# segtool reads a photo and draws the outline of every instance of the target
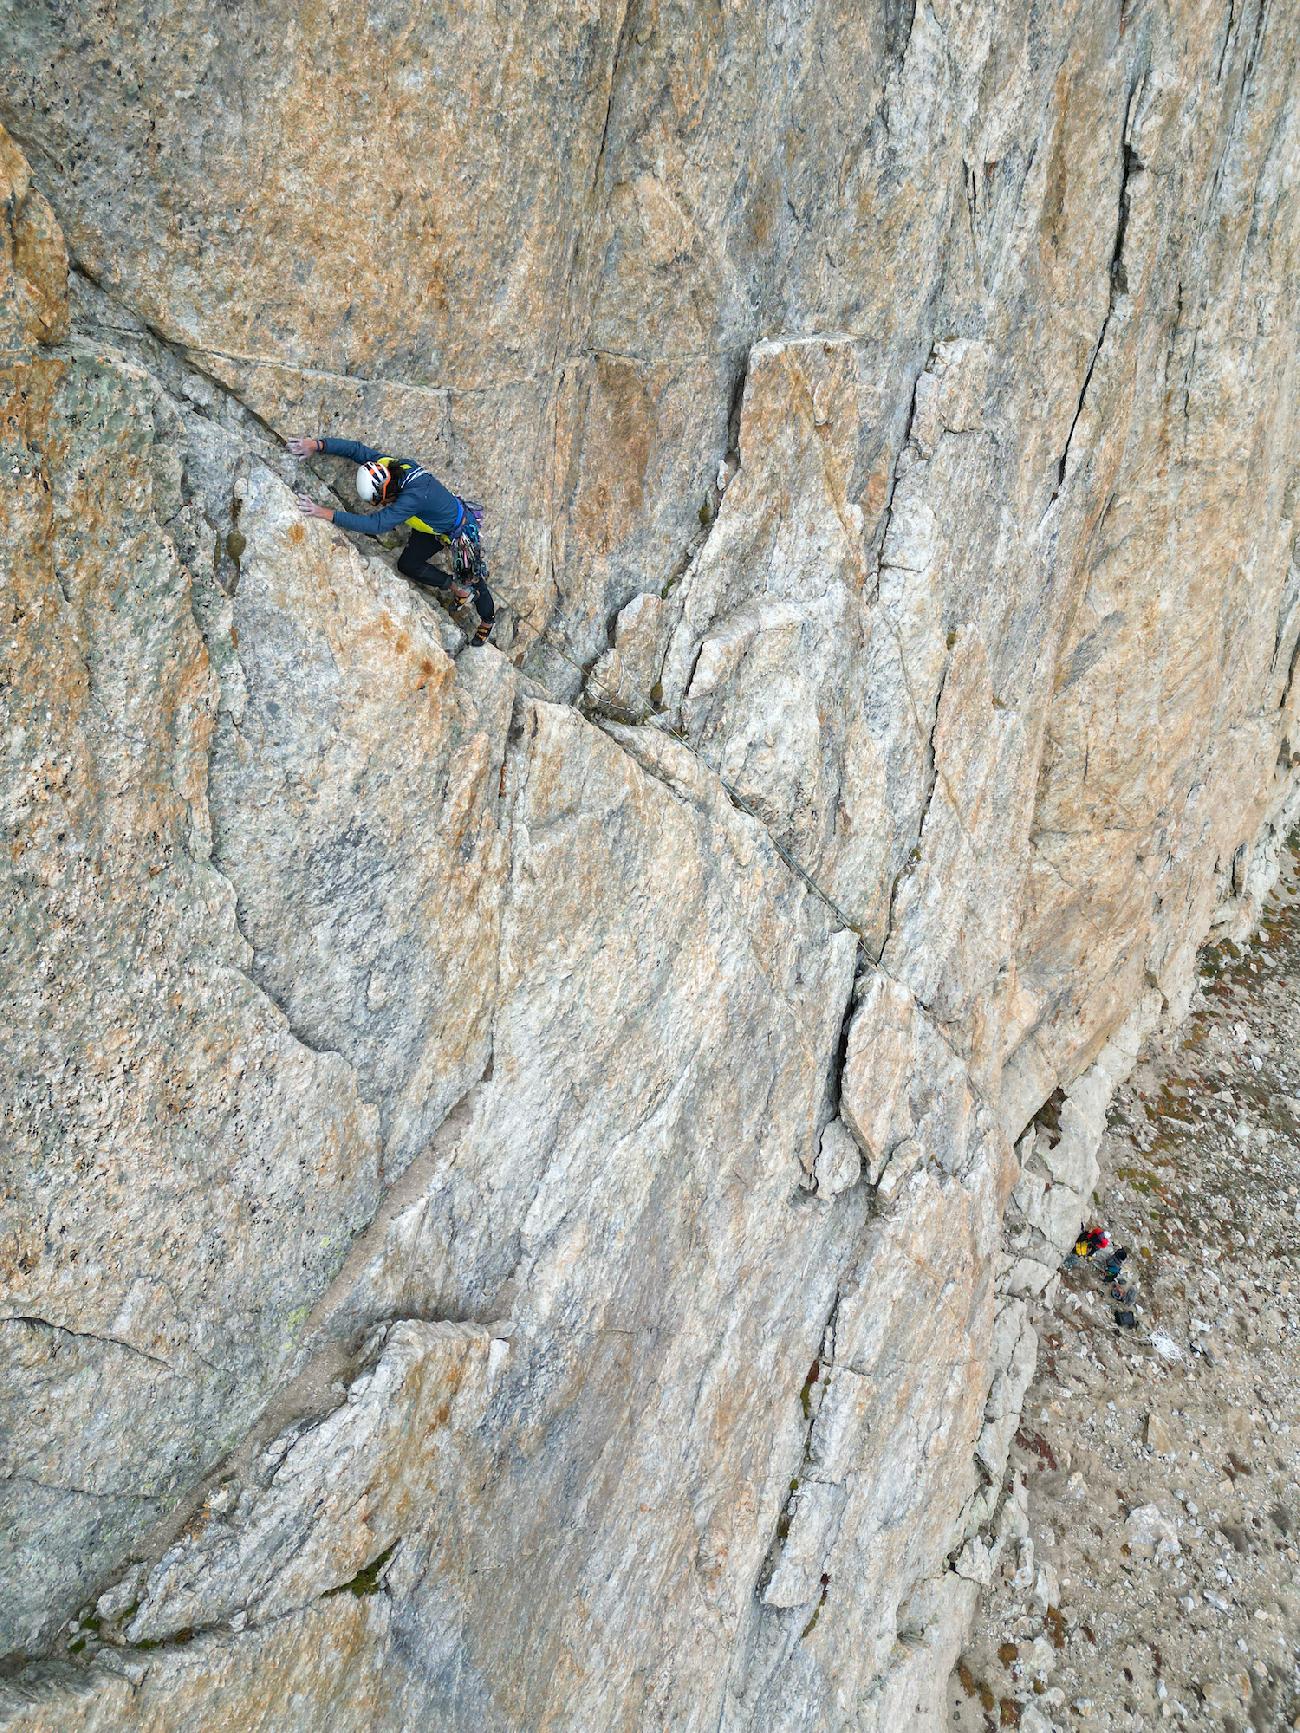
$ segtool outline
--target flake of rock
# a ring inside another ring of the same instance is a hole
[[[1131,1446],[1153,1391],[1186,1394],[1185,1366],[1156,1357],[1113,1416],[1017,1419],[1028,1325],[1098,1409],[1130,1375],[1093,1273],[1056,1273],[1099,1175],[1115,1173],[1105,1106],[1143,1043],[1184,1016],[1209,928],[1202,1003],[1283,1055],[1258,991],[1285,943],[1232,960],[1287,852],[1297,780],[1289,133],[1294,47],[1274,8],[903,5],[862,9],[847,32],[822,7],[729,8],[683,24],[669,7],[442,9],[438,55],[476,100],[441,126],[421,9],[200,9],[32,0],[6,14],[0,108],[29,148],[0,157],[4,599],[5,1145],[19,1188],[6,1242],[4,1643],[40,1650],[139,1554],[160,1639],[133,1685],[81,1651],[0,1690],[37,1727],[260,1725],[380,1733],[415,1725],[796,1727],[827,1716],[934,1726],[978,1588],[945,1567],[999,1515],[1005,1456],[1051,1497],[1082,1470],[1061,1544],[1077,1594],[1120,1568],[1089,1525],[1160,1488]],[[349,483],[336,464],[290,461],[279,436],[306,428],[353,434],[415,456],[487,503],[498,643],[479,652],[391,568],[395,550],[301,517],[293,492]],[[1161,1213],[1160,1264],[1201,1221],[1174,1182],[1192,1075],[1256,1078],[1231,1036],[1139,1077],[1122,1211]],[[374,1322],[471,1333],[473,1352],[355,1365]],[[1264,1237],[1224,1156],[1224,1229],[1199,1266],[1253,1263]],[[872,1183],[816,1183],[821,1128],[840,1118]],[[365,233],[340,220],[379,144],[387,171]],[[1196,1365],[1200,1407],[1233,1375],[1240,1345],[1223,1331],[1221,1357]],[[1185,1303],[1160,1274],[1150,1316],[1180,1341]],[[1079,1275],[1076,1310],[1045,1309]]]
[[[814,1171],[819,1195],[832,1198],[856,1183],[862,1173],[863,1161],[861,1149],[851,1135],[841,1119],[836,1118],[828,1123],[822,1133]]]
[[[143,1565],[136,1565],[127,1571],[120,1580],[99,1597],[95,1605],[96,1617],[104,1624],[114,1623],[118,1618],[139,1601],[146,1570]]]

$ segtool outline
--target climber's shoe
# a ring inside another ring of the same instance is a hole
[[[472,647],[482,647],[488,643],[493,625],[493,621],[480,621],[468,641]]]

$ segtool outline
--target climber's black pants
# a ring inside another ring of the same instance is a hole
[[[397,568],[402,574],[418,584],[443,590],[449,589],[453,581],[451,577],[429,562],[438,549],[448,545],[438,537],[424,531],[411,531],[407,545],[397,563]],[[471,598],[481,620],[489,624],[494,620],[495,610],[494,602],[486,584],[480,580],[471,587]]]

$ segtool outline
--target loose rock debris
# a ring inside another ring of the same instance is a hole
[[[1114,1240],[1065,1273],[1054,1309],[1041,1308],[1039,1365],[1008,1466],[1008,1542],[949,1690],[950,1733],[1017,1726],[1024,1733],[1080,1728],[1115,1733],[1170,1727],[1229,1733],[1272,1733],[1300,1726],[1300,1019],[1300,902],[1294,861],[1250,944],[1212,946],[1202,957],[1200,990],[1187,1024],[1143,1060],[1112,1102],[1097,1200],[1100,1221],[1122,1223],[1131,1267],[1142,1283],[1134,1328],[1117,1327],[1115,1283],[1104,1279]]]

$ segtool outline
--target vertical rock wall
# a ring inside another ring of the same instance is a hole
[[[1145,1026],[1185,1004],[1192,954],[1212,921],[1248,919],[1296,791],[1296,37],[1276,3],[603,6],[480,9],[265,7],[249,18],[132,4],[5,9],[3,276],[5,997],[4,1518],[16,1561],[0,1591],[13,1727],[867,1727],[929,1726],[998,1527],[998,1485],[1035,1349],[1023,1312],[1076,1222],[1107,1097]],[[488,501],[501,648],[479,653],[377,550],[298,517],[280,435],[303,429],[373,437]]]

